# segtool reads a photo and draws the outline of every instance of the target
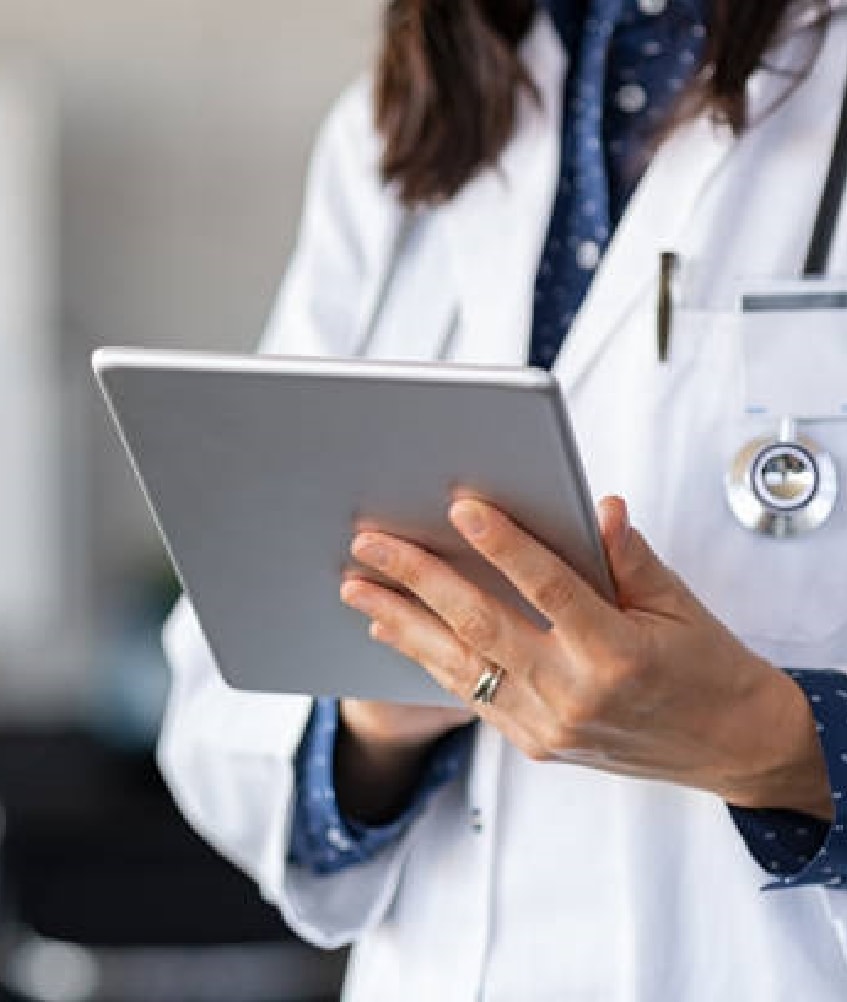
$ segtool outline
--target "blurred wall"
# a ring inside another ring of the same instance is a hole
[[[307,156],[317,125],[336,93],[370,60],[380,6],[377,0],[205,0],[0,0],[0,66],[27,65],[53,93],[58,129],[58,301],[55,344],[56,363],[62,373],[67,487],[65,532],[72,588],[96,633],[108,611],[162,555],[145,508],[91,386],[87,361],[90,348],[103,343],[247,349],[259,334],[294,237]],[[69,694],[56,691],[57,704]]]

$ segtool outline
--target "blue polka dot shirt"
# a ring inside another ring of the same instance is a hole
[[[544,0],[570,57],[565,87],[559,182],[537,277],[529,363],[546,369],[553,364],[631,195],[647,163],[652,139],[679,94],[702,63],[709,0]],[[339,709],[334,700],[318,699],[295,760],[296,796],[289,858],[317,874],[328,874],[370,859],[397,841],[424,809],[432,794],[466,770],[471,751],[472,725],[452,732],[435,745],[425,766],[416,793],[406,811],[390,824],[371,828],[342,816],[334,793],[333,764]],[[810,701],[829,772],[836,815],[832,824],[787,810],[728,809],[753,858],[773,877],[767,888],[812,884],[847,885],[847,676],[836,671],[791,671]]]
[[[706,33],[703,14],[704,0],[593,0],[586,4],[548,0],[547,6],[570,56],[565,87],[559,181],[535,288],[534,321],[529,362],[544,369],[552,365],[648,159],[652,139],[678,95],[702,61]]]
[[[399,838],[424,809],[431,796],[463,771],[470,757],[471,731],[467,726],[450,732],[435,744],[422,773],[414,799],[405,812],[393,822],[379,827],[370,827],[343,816],[337,803],[333,775],[334,747],[339,724],[337,700],[317,699],[296,760],[296,802],[289,857],[317,874],[330,874],[353,864],[367,861]]]

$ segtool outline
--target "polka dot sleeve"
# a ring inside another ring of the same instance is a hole
[[[785,810],[750,810],[731,807],[730,812],[750,852],[760,865],[776,878],[764,887],[770,889],[812,885],[847,887],[847,733],[847,675],[841,672],[819,670],[789,671],[809,699],[827,765],[835,814],[833,823]]]
[[[385,826],[366,826],[343,816],[337,803],[333,775],[334,748],[338,729],[338,702],[331,699],[317,699],[295,761],[296,796],[288,859],[318,875],[328,875],[373,858],[384,848],[398,840],[424,809],[432,794],[459,775],[469,763],[473,725],[451,731],[435,745],[412,801],[398,818]]]

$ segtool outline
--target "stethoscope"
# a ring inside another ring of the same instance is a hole
[[[787,416],[782,419],[778,433],[770,437],[760,437],[746,443],[736,454],[725,477],[726,496],[733,514],[745,528],[770,537],[789,537],[815,530],[825,523],[834,509],[838,496],[838,482],[835,464],[831,455],[810,437],[800,433],[797,419]],[[847,88],[846,86],[831,160],[802,274],[805,279],[825,276],[847,177]]]

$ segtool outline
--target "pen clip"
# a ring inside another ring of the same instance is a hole
[[[672,334],[674,303],[674,291],[675,280],[679,264],[679,256],[674,252],[663,252],[660,256],[659,279],[657,303],[657,355],[659,363],[665,363],[669,360]]]

